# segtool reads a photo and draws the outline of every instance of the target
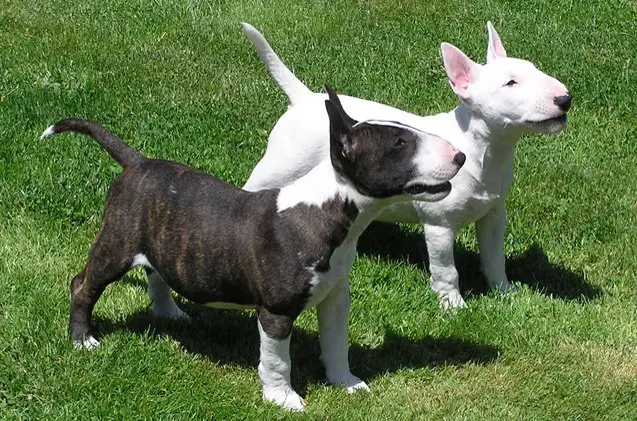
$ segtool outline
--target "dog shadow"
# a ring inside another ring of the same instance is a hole
[[[94,316],[94,325],[101,338],[119,330],[143,335],[160,336],[168,335],[177,341],[186,352],[204,357],[215,364],[232,365],[256,369],[259,358],[259,339],[255,312],[211,309],[183,301],[180,305],[191,317],[190,321],[166,321],[155,319],[149,309],[142,310],[121,321],[114,322]],[[367,381],[384,374],[406,369],[452,365],[478,364],[483,365],[495,362],[500,352],[498,347],[457,338],[437,338],[429,336],[417,339],[410,339],[388,330],[380,347],[372,347],[355,343],[350,346],[349,358],[352,372]],[[324,369],[320,359],[320,345],[317,333],[294,327],[291,340],[292,384],[304,396],[310,383],[326,383]]]
[[[541,294],[566,300],[574,300],[582,303],[597,298],[602,294],[600,289],[586,282],[582,271],[574,272],[562,266],[551,263],[539,244],[532,244],[524,253],[507,259],[506,268],[509,279],[523,283]],[[395,224],[373,222],[359,239],[358,252],[362,255],[379,257],[388,261],[404,261],[428,271],[428,260],[425,240],[422,234],[406,230]],[[485,295],[489,290],[486,281],[481,273],[479,254],[456,243],[454,247],[455,262],[459,273],[461,294],[466,297]]]

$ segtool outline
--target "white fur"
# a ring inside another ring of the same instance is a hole
[[[457,173],[458,169],[456,165],[451,164],[459,150],[450,147],[448,142],[436,136],[422,134],[421,140],[418,144],[418,148],[414,157],[414,164],[418,171],[418,181],[430,185],[436,185],[451,179]],[[435,201],[442,199],[447,193],[433,195],[424,194],[413,197],[418,200]]]
[[[145,255],[140,253],[141,254],[136,254],[133,259],[133,261],[131,265],[131,268],[140,266],[145,267],[150,269],[154,269],[150,263]]]
[[[265,333],[259,320],[258,322],[258,329],[260,337],[260,358],[258,370],[263,389],[263,399],[277,404],[293,411],[303,411],[305,407],[305,402],[292,388],[290,379],[291,363],[289,348],[290,342],[290,336],[282,340],[271,338]]]
[[[51,125],[41,134],[40,139],[41,140],[47,137],[51,136],[55,134],[53,125]]]
[[[253,36],[253,42],[257,43],[259,47],[257,50],[262,60],[271,64],[268,68],[269,72],[290,99],[291,103],[294,104],[297,98],[313,94],[303,83],[299,81],[281,61],[272,49],[267,42],[253,26],[247,23],[242,23],[244,32]]]
[[[352,126],[356,127],[363,124],[378,125],[394,127],[410,130],[425,134],[427,134],[416,128],[403,123],[389,120],[370,119],[370,120],[359,121]]]
[[[162,278],[155,269],[148,276],[148,284],[149,294],[153,315],[158,318],[189,321],[191,317],[178,307],[171,293],[171,288]],[[139,253],[134,256],[131,268],[140,266],[150,269],[154,269],[144,254]]]
[[[476,223],[482,270],[490,286],[505,291],[512,288],[506,277],[504,265],[504,232],[506,221],[505,200],[513,180],[513,161],[516,144],[522,134],[529,132],[555,133],[563,129],[565,123],[555,120],[538,122],[557,117],[563,114],[553,102],[556,96],[566,95],[567,91],[562,83],[540,71],[531,62],[507,57],[499,37],[489,22],[488,64],[480,65],[470,60],[454,46],[442,43],[441,51],[452,89],[463,103],[450,112],[427,117],[418,116],[381,104],[353,97],[339,96],[345,111],[357,120],[392,120],[447,139],[467,156],[466,163],[452,180],[452,191],[445,199],[432,203],[416,202],[395,204],[384,211],[378,219],[391,222],[420,222],[424,224],[433,288],[439,295],[443,308],[465,307],[458,286],[458,274],[454,263],[453,244],[459,230],[472,222]],[[265,155],[256,166],[244,188],[248,190],[282,187],[303,176],[329,156],[329,142],[328,119],[324,106],[326,95],[299,89],[290,90],[285,87],[302,84],[292,73],[279,71],[283,64],[257,30],[251,27],[245,34],[251,39],[269,70],[278,69],[275,79],[290,98],[291,106],[273,128]],[[512,86],[505,86],[512,79],[517,82]]]
[[[100,342],[91,335],[88,336],[82,340],[76,340],[74,341],[74,345],[76,349],[81,349],[92,350],[100,346]]]
[[[348,241],[335,249],[330,259],[330,270],[326,272],[318,272],[313,268],[307,268],[313,275],[311,283],[310,295],[306,307],[311,308],[322,302],[331,292],[334,288],[338,288],[340,284],[347,281],[351,267],[356,255],[356,242]]]
[[[282,188],[277,198],[277,209],[279,213],[300,204],[310,206],[320,206],[327,201],[334,198],[338,194],[341,187],[344,183],[333,171],[330,163],[326,160],[321,163],[315,170],[309,172],[300,183],[293,183]]]
[[[358,390],[370,392],[370,390],[366,383],[350,372],[348,360],[348,316],[350,304],[349,284],[346,280],[333,288],[325,299],[321,301],[317,307],[317,315],[319,326],[319,336],[321,348],[321,358],[326,370],[326,377],[331,384],[344,386],[349,394]],[[352,261],[356,250],[352,249]]]
[[[171,293],[171,288],[162,278],[157,271],[153,271],[148,275],[149,289],[149,293],[153,315],[158,318],[177,320],[182,320],[186,321],[190,320],[190,316],[178,307]]]

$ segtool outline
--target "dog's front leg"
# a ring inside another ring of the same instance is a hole
[[[171,294],[171,288],[161,277],[157,271],[147,268],[146,271],[149,284],[148,288],[151,301],[151,306],[154,316],[158,318],[189,321],[191,317],[178,307],[174,299]]]
[[[348,320],[350,304],[350,295],[348,278],[329,292],[326,298],[317,305],[317,314],[319,326],[319,335],[321,350],[321,358],[326,370],[326,376],[330,384],[344,386],[349,394],[357,390],[369,391],[367,384],[359,378],[353,375],[350,371],[348,359]]]
[[[485,277],[490,288],[499,290],[505,292],[514,288],[508,281],[505,270],[505,261],[504,248],[506,221],[506,207],[504,201],[501,201],[484,216],[475,223],[479,249],[481,265],[481,270]]]
[[[258,327],[260,338],[260,359],[258,370],[263,389],[263,399],[294,411],[303,411],[305,407],[305,401],[292,389],[290,377],[291,366],[290,351],[290,340],[293,321],[290,317],[272,314],[267,309],[261,308],[258,315]]]
[[[447,227],[425,224],[424,227],[426,244],[429,257],[429,268],[431,275],[431,284],[432,288],[439,296],[440,305],[445,309],[460,308],[467,307],[460,293],[459,286],[459,276],[455,265],[453,249],[457,230]]]

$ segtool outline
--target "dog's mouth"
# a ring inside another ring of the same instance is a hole
[[[528,124],[533,130],[541,134],[555,134],[561,131],[566,127],[567,119],[567,115],[568,114],[564,113],[556,117],[550,118],[543,120],[533,121],[529,121]]]
[[[404,191],[408,194],[414,196],[418,196],[426,194],[431,196],[442,194],[448,194],[451,190],[451,183],[448,181],[443,183],[432,185],[421,183],[416,182],[409,185],[405,187]]]
[[[543,124],[552,123],[565,124],[567,121],[567,115],[568,114],[564,113],[559,116],[543,120],[533,121],[529,121],[529,123],[538,125]]]

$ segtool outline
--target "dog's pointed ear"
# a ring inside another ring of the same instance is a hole
[[[343,120],[350,126],[354,125],[358,122],[352,118],[347,114],[343,108],[339,98],[338,97],[329,84],[325,84],[324,86],[329,98],[329,101],[333,103],[335,107],[341,115]]]
[[[469,87],[476,81],[480,68],[480,66],[467,57],[463,52],[453,45],[446,43],[442,43],[440,48],[444,65],[452,90],[462,99],[468,101],[470,97]]]
[[[508,56],[505,50],[501,40],[498,34],[490,21],[487,22],[488,39],[487,64],[499,58],[504,58]]]
[[[329,117],[330,125],[330,146],[331,152],[335,153],[349,159],[351,154],[351,132],[356,121],[349,116],[344,110],[338,97],[329,85],[325,84],[325,89],[328,94],[329,99],[325,101],[326,109]]]

